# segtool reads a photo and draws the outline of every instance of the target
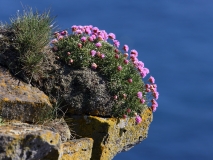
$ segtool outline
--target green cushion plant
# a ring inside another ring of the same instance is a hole
[[[65,31],[55,32],[55,39],[52,40],[53,49],[59,60],[65,63],[75,69],[86,68],[90,68],[95,71],[100,73],[108,82],[108,90],[116,103],[114,107],[112,116],[119,117],[125,117],[129,116],[132,117],[142,112],[144,108],[151,104],[152,111],[155,111],[158,105],[155,99],[158,99],[157,85],[155,84],[153,76],[149,78],[149,84],[145,84],[142,78],[145,78],[149,71],[148,69],[144,67],[144,63],[138,60],[138,53],[136,50],[132,50],[128,54],[129,48],[126,44],[123,47],[123,51],[119,50],[119,41],[115,39],[115,35],[112,33],[107,34],[105,30],[100,30],[96,27],[90,26],[78,26],[74,25],[72,28],[72,34],[68,34],[68,31],[64,30]]]

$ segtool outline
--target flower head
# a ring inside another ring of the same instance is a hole
[[[155,83],[155,81],[154,77],[150,76],[149,81],[151,83]]]
[[[82,37],[81,40],[82,42],[86,42],[87,37],[86,39],[86,37]]]
[[[91,50],[90,53],[90,54],[93,58],[96,54],[96,51],[95,50]]]
[[[96,63],[92,63],[91,67],[92,69],[96,69],[97,68],[97,64]]]
[[[119,59],[119,54],[115,54],[115,58],[118,59]]]
[[[114,33],[109,33],[108,36],[109,38],[114,40],[116,37]]]
[[[124,57],[128,58],[126,57],[128,57],[128,53],[124,53]]]
[[[87,27],[85,30],[85,33],[89,35],[91,34],[91,32],[90,28]]]
[[[122,69],[122,66],[118,66],[117,69],[119,71],[123,70]]]
[[[101,54],[100,58],[103,59],[105,58],[105,54]]]
[[[78,27],[75,25],[74,24],[71,28],[74,33],[76,31]]]
[[[93,27],[92,30],[95,34],[96,33],[100,30],[96,27]]]
[[[138,57],[138,52],[137,51],[133,49],[134,50],[131,50],[130,54],[135,55],[133,56]]]
[[[140,99],[140,103],[143,104],[145,103],[145,99],[141,98],[143,99]]]
[[[130,63],[129,62],[129,60],[125,59],[124,62],[126,64]]]
[[[96,43],[95,46],[99,48],[100,47],[102,46],[100,42]]]
[[[128,45],[124,45],[123,48],[124,51],[127,52],[128,52],[129,48]]]
[[[141,117],[138,115],[137,114],[135,118],[136,124],[138,124],[142,122],[142,121]]]
[[[132,83],[132,79],[131,78],[127,80],[129,81],[127,82]]]
[[[129,107],[127,110],[127,113],[130,113],[131,111],[131,109]]]
[[[113,40],[114,46],[118,48],[119,48],[120,44],[121,43],[117,40]]]
[[[142,97],[142,92],[138,92],[137,95],[137,96],[140,100]]]

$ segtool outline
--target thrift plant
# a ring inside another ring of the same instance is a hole
[[[136,117],[136,123],[141,123],[141,118],[138,114],[140,113],[148,106],[155,112],[158,106],[157,100],[159,95],[155,81],[154,77],[150,76],[147,82],[143,80],[149,73],[149,69],[145,67],[144,63],[138,59],[138,53],[135,49],[129,50],[129,46],[125,45],[120,49],[120,42],[116,39],[116,35],[113,33],[108,34],[105,30],[101,30],[98,28],[91,25],[87,26],[77,26],[75,25],[71,27],[72,33],[69,35],[67,29],[59,32],[55,32],[55,38],[51,41],[53,50],[57,57],[57,59],[65,63],[75,69],[88,68],[97,72],[101,74],[107,80],[109,85],[107,86],[111,96],[116,105],[114,106],[112,116],[117,117]]]

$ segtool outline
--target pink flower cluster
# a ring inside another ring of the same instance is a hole
[[[115,35],[113,33],[107,34],[105,30],[100,30],[96,27],[91,26],[93,25],[83,26],[79,26],[73,25],[71,28],[73,33],[76,34],[80,34],[78,35],[85,34],[88,36],[88,40],[91,42],[97,39],[100,41],[107,41],[108,38],[115,39]]]
[[[63,31],[57,32],[54,33],[55,38],[50,42],[53,44],[54,44],[58,42],[58,41],[63,39],[63,38],[68,36],[68,31],[64,30]]]
[[[91,25],[83,26],[79,26],[73,25],[71,28],[73,33],[77,35],[80,35],[80,39],[81,43],[78,43],[78,48],[82,48],[85,43],[88,42],[93,42],[95,41],[94,45],[95,49],[90,51],[91,58],[96,56],[100,58],[100,59],[104,59],[105,58],[105,54],[99,52],[97,48],[101,48],[103,44],[102,41],[108,42],[106,41],[110,38],[112,43],[113,43],[115,55],[115,59],[120,59],[121,57],[120,52],[118,49],[120,45],[120,41],[116,40],[116,34],[112,33],[107,34],[107,32]],[[129,53],[129,46],[125,44],[122,48],[124,52],[123,55],[123,64],[118,64],[117,69],[118,72],[122,72],[124,67],[123,65],[129,65],[129,63],[132,63],[136,69],[140,74],[141,78],[145,78],[149,73],[149,69],[145,67],[145,66],[143,62],[138,60],[138,53],[135,49],[131,49]],[[153,111],[154,112],[155,112],[158,106],[157,100],[159,96],[159,94],[157,90],[157,86],[155,83],[155,78],[151,76],[148,80],[148,82],[150,82],[145,85],[145,91],[151,95],[151,107]],[[53,44],[58,42],[58,41],[63,39],[64,37],[68,35],[68,33],[65,29],[64,31],[58,32],[55,33],[55,39],[51,40]],[[146,100],[144,99],[143,92],[139,91],[135,94],[139,100],[140,104],[145,104]],[[130,77],[126,80],[130,85],[134,83],[133,79],[134,78]],[[136,113],[136,123],[140,123],[142,121],[140,115],[139,117]],[[92,69],[96,69],[98,67],[97,64],[93,63],[92,62],[91,67]],[[117,100],[118,96],[116,95],[115,95],[113,100]],[[127,114],[132,110],[128,109]],[[125,94],[124,99],[128,96]],[[71,60],[70,63],[73,63],[73,60]],[[124,115],[125,118],[128,115]]]
[[[159,96],[159,92],[157,90],[157,84],[155,84],[155,80],[154,77],[150,76],[151,77],[147,80],[151,83],[150,84],[146,84],[145,86],[146,88],[146,92],[151,93],[151,94],[153,98],[151,101],[151,107],[153,111],[154,112],[155,112],[158,106],[158,104],[156,100],[157,100]]]

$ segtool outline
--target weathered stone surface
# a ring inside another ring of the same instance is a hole
[[[44,122],[43,124],[43,128],[48,127],[46,128],[51,128],[51,130],[60,134],[61,140],[63,142],[67,142],[65,141],[70,140],[71,136],[71,132],[69,127],[63,118],[59,118],[61,119],[56,119],[49,121]]]
[[[45,159],[45,158],[53,160],[57,160],[59,158],[60,154],[60,145],[61,143],[60,136],[58,133],[45,129],[44,130],[41,126],[35,125],[31,125],[24,123],[12,123],[14,124],[0,126],[0,159],[17,160],[22,160],[26,159],[31,160]]]
[[[36,122],[44,118],[48,112],[52,109],[52,105],[49,101],[49,99],[43,92],[36,88],[24,83],[18,79],[13,77],[9,72],[8,70],[0,66],[0,112],[2,116],[3,119],[14,120],[18,120],[24,122]]]
[[[61,66],[56,66],[57,70],[54,74],[54,76],[40,84],[44,86],[37,86],[40,88],[47,94],[52,94],[57,100],[58,94],[65,102],[66,108],[68,109],[67,112],[80,115],[85,114],[100,116],[108,116],[112,115],[112,110],[114,103],[112,96],[108,93],[107,82],[99,73],[88,68],[77,69],[73,69],[73,68],[67,65],[63,65]]]
[[[75,124],[81,124],[73,128],[76,133],[77,134],[83,137],[90,137],[94,140],[94,144],[92,154],[92,158],[90,159],[97,160],[109,160],[113,158],[114,156],[120,152],[128,150],[134,146],[138,143],[139,143],[147,137],[148,133],[149,126],[152,120],[152,112],[151,110],[147,108],[141,115],[142,119],[142,123],[138,124],[135,123],[135,118],[124,119],[108,118],[102,118],[94,116],[72,116],[73,121],[71,122]]]
[[[63,154],[60,160],[90,160],[92,152],[93,144],[93,139],[89,138],[83,138],[81,139],[69,141],[65,143],[62,144],[63,152]]]

